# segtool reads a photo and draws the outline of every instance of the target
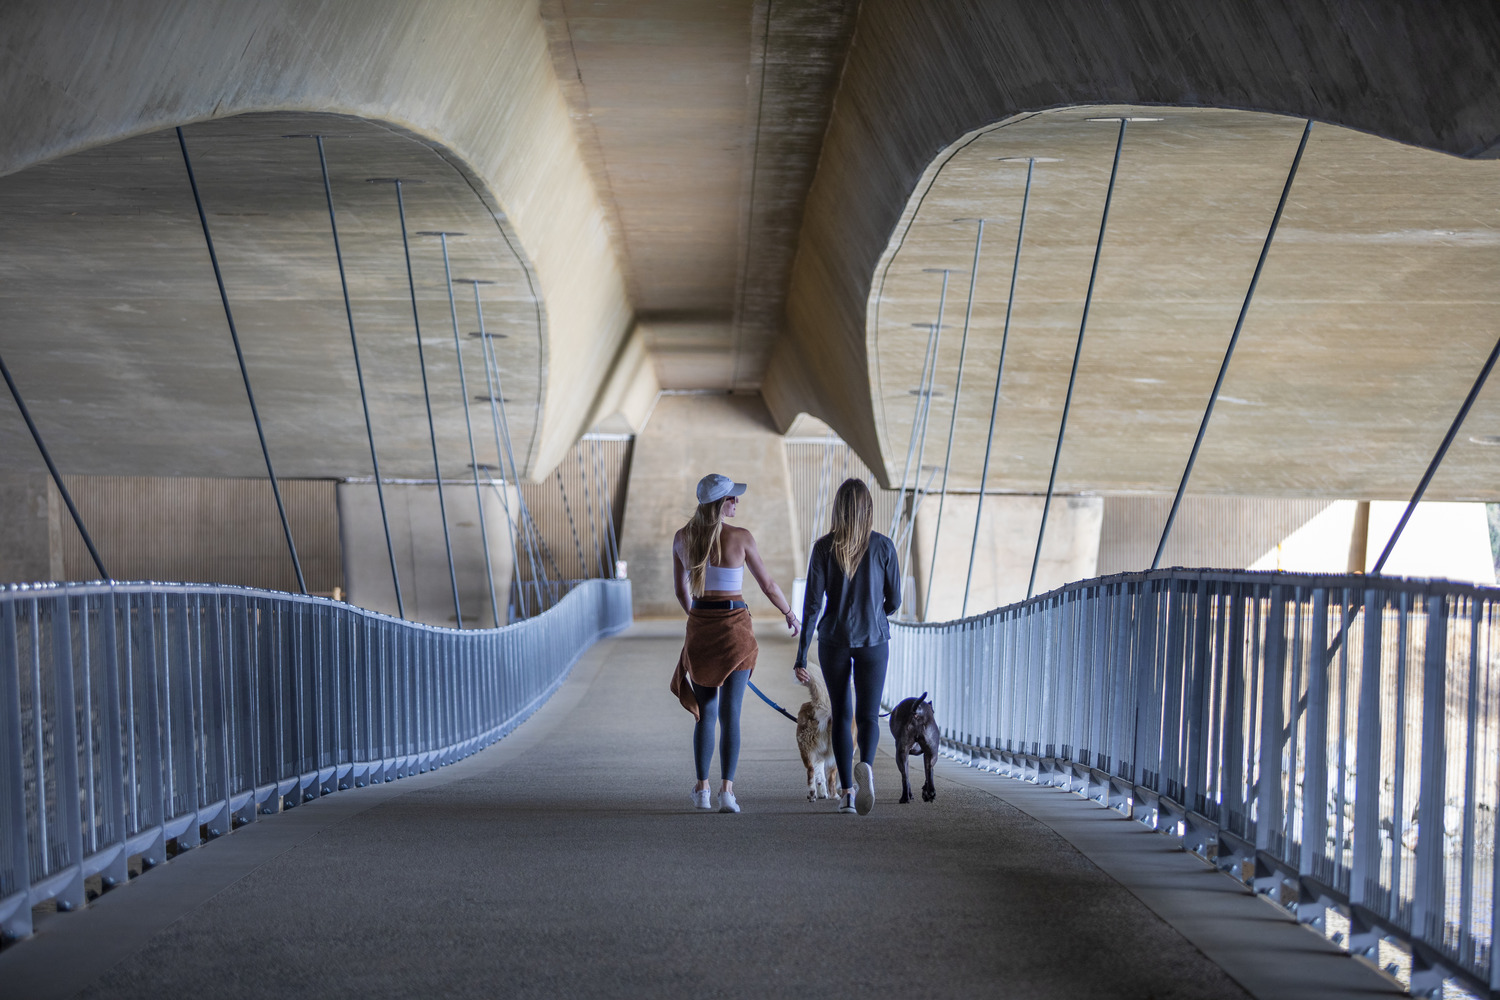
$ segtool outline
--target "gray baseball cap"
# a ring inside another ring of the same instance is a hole
[[[718,474],[708,474],[698,482],[696,489],[697,500],[700,504],[709,503],[731,496],[740,496],[746,491],[747,485],[743,483],[738,483],[725,476]]]

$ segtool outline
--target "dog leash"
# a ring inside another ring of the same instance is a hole
[[[798,722],[797,717],[792,714],[769,698],[757,687],[751,682],[747,682],[751,690],[768,705],[793,722]]]

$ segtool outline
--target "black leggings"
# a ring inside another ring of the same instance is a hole
[[[854,788],[852,777],[853,740],[850,730],[851,720],[857,717],[860,760],[873,765],[880,734],[879,715],[888,661],[888,643],[853,648],[819,641],[818,647],[821,669],[830,700],[833,748],[842,789]],[[851,675],[855,697],[850,697]]]

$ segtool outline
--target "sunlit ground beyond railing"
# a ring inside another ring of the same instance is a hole
[[[1072,790],[1179,838],[1187,847],[1266,894],[1356,954],[1383,964],[1393,941],[1409,953],[1400,970],[1414,993],[1425,996],[1448,980],[1485,994],[1500,985],[1500,962],[1491,961],[1497,880],[1495,815],[1500,795],[1500,589],[1385,578],[1172,570],[1089,580],[973,618],[942,624],[894,624],[888,697],[931,692],[948,751],[970,765]]]
[[[31,933],[33,906],[52,899],[64,911],[85,902],[85,881],[98,876],[104,888],[126,880],[132,857],[143,869],[265,814],[349,788],[406,777],[453,762],[504,736],[534,711],[558,686],[575,660],[595,640],[630,623],[630,582],[596,579],[579,582],[546,613],[499,629],[461,631],[412,623],[320,598],[231,587],[114,583],[0,587],[0,931],[10,938]]]

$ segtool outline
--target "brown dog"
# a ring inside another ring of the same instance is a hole
[[[903,804],[913,800],[908,775],[908,754],[915,753],[924,756],[925,782],[922,788],[922,799],[927,802],[935,801],[936,791],[933,779],[933,765],[939,748],[940,732],[936,722],[934,709],[925,692],[919,697],[903,699],[892,711],[889,725],[896,744],[896,760],[902,779],[902,795],[899,802]]]
[[[796,734],[799,751],[807,772],[809,801],[836,795],[836,774],[830,729],[831,706],[826,692],[814,673],[808,672],[810,700],[802,705],[798,713]]]

